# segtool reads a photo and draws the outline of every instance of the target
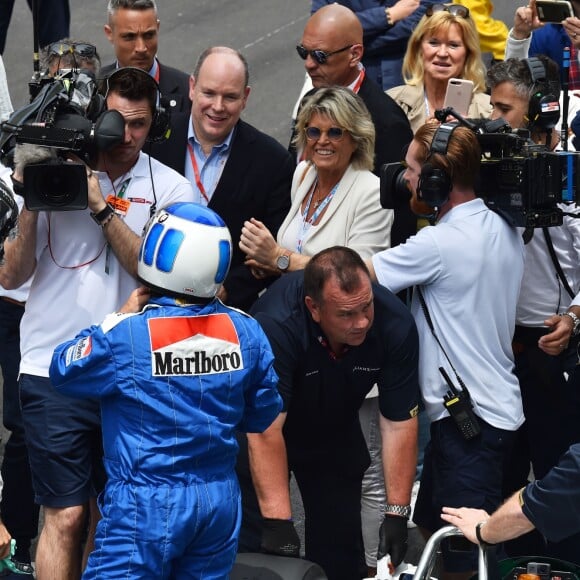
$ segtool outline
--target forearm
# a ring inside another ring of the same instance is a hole
[[[289,476],[286,450],[282,432],[277,425],[277,419],[272,426],[262,434],[248,433],[248,448],[251,473],[262,516],[266,518],[287,519],[291,517],[291,505],[289,487]]]
[[[23,207],[18,217],[18,223],[16,229],[10,235],[4,244],[5,255],[4,260],[0,268],[0,284],[6,289],[13,289],[17,288],[27,281],[34,272],[36,265],[36,248],[38,213],[29,211]]]
[[[387,500],[387,504],[410,505],[411,491],[415,476],[417,460],[417,418],[397,422],[387,420],[381,414],[380,421],[382,444],[382,456]]]
[[[531,521],[523,514],[519,496],[520,492],[516,492],[495,512],[490,516],[484,510],[464,507],[458,508],[444,507],[441,516],[443,520],[459,528],[466,538],[474,543],[478,543],[476,528],[478,524],[483,523],[480,529],[480,536],[486,543],[495,544],[515,538],[535,528]]]
[[[494,544],[509,540],[520,536],[534,529],[534,526],[527,517],[523,514],[519,499],[519,491],[510,497],[497,511],[493,513],[482,529],[482,537],[486,542]]]
[[[141,242],[141,238],[130,229],[121,218],[116,215],[102,227],[106,239],[115,255],[123,268],[130,274],[135,277],[137,276],[137,262],[138,254]]]

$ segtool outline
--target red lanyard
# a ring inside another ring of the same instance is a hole
[[[193,148],[190,142],[188,142],[188,149],[193,170],[197,187],[205,201],[209,204],[209,199],[206,193],[205,189],[201,180],[200,174]]]
[[[362,69],[362,70],[353,87],[352,90],[357,95],[359,91],[363,81],[365,77],[365,69]]]

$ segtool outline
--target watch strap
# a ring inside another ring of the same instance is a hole
[[[411,505],[391,504],[387,504],[385,507],[385,514],[390,514],[399,516],[404,518],[409,519],[411,512]]]
[[[477,522],[475,529],[475,531],[476,537],[480,545],[484,547],[490,547],[494,545],[494,544],[488,542],[483,539],[481,531],[484,526],[487,522],[488,521],[482,521],[478,523]]]
[[[579,334],[580,332],[580,318],[573,312],[569,311],[564,313],[563,312],[562,316],[566,316],[570,318],[571,319],[573,323],[572,334],[575,336]]]
[[[104,227],[112,217],[115,212],[113,208],[108,204],[107,204],[104,209],[97,213],[92,213],[90,214],[93,219],[99,226]]]

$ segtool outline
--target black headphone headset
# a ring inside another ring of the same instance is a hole
[[[547,78],[547,73],[546,68],[542,60],[536,57],[532,57],[527,59],[523,59],[529,70],[534,89],[534,93],[529,101],[527,119],[528,129],[533,130],[548,131],[555,127],[560,117],[560,110],[558,93],[556,83],[550,82]]]
[[[154,85],[156,93],[156,103],[153,115],[152,123],[148,134],[147,141],[151,143],[155,143],[163,141],[167,139],[171,131],[170,122],[170,113],[163,105],[163,98],[157,81],[146,72],[136,67],[122,67],[117,69],[105,78],[105,93],[104,97],[105,103],[109,92],[110,81],[118,74],[122,71],[129,70],[136,71],[145,77],[150,82]]]
[[[443,169],[434,164],[435,159],[431,159],[434,154],[446,155],[449,142],[452,134],[459,124],[455,122],[451,123],[443,123],[437,129],[433,137],[430,147],[429,153],[425,162],[422,167],[417,188],[417,195],[419,200],[434,208],[440,208],[448,199],[453,186],[451,176]]]

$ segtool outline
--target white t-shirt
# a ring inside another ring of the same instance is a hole
[[[517,310],[516,321],[518,325],[529,327],[542,327],[549,316],[567,311],[572,299],[557,276],[555,266],[550,256],[542,229],[536,229],[530,242],[525,245],[525,267]],[[560,204],[559,207],[565,212],[579,214],[578,218],[564,216],[564,221],[562,226],[548,228],[559,263],[573,292],[576,293],[580,291],[580,208],[573,204]]]
[[[41,212],[38,219],[36,256],[37,264],[21,326],[21,373],[47,377],[52,354],[58,344],[75,336],[80,330],[101,322],[106,315],[116,310],[125,302],[132,290],[139,285],[138,281],[125,271],[107,245],[102,229],[90,216],[90,210]],[[142,152],[137,162],[130,172],[116,181],[115,190],[119,192],[125,179],[131,178],[123,198],[131,202],[124,222],[139,236],[149,218],[154,196],[151,181],[148,156]],[[154,159],[151,159],[157,209],[177,201],[193,201],[193,191],[187,179]],[[100,186],[105,197],[114,191],[106,173],[99,173]]]
[[[511,342],[514,330],[516,305],[524,266],[523,242],[517,230],[511,227],[498,215],[487,208],[482,200],[478,198],[452,208],[435,226],[425,227],[403,244],[375,255],[372,259],[379,283],[396,292],[409,287],[420,285],[438,337],[455,368],[470,392],[476,413],[494,427],[515,431],[523,422],[524,418],[518,381],[513,372],[514,364]],[[415,291],[411,309],[416,321],[420,339],[419,379],[426,410],[432,422],[449,416],[442,402],[448,387],[438,368],[443,367],[459,389],[454,373],[431,332]]]

